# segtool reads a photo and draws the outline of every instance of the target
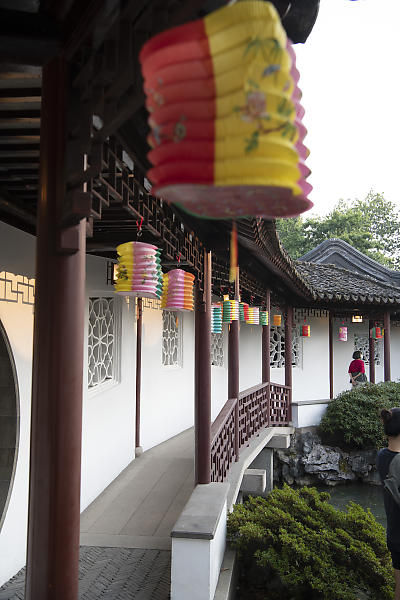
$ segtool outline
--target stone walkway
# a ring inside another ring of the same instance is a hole
[[[170,590],[171,530],[193,490],[194,484],[193,457],[194,436],[192,428],[146,452],[128,466],[81,515],[81,534],[79,600],[168,600]],[[0,589],[0,600],[22,600],[24,596],[25,569],[23,569]]]
[[[168,600],[170,587],[170,552],[165,550],[152,550],[116,548],[81,547],[80,553],[79,578],[79,600]],[[25,567],[13,578],[0,589],[0,600],[24,600]]]

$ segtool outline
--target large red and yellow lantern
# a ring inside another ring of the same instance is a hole
[[[298,77],[293,50],[273,5],[259,0],[248,0],[218,10],[204,18],[159,34],[145,44],[140,53],[151,133],[148,139],[151,148],[149,158],[153,166],[148,175],[153,184],[153,193],[179,205],[185,210],[198,216],[223,219],[253,215],[272,218],[297,216],[313,205],[307,197],[311,187],[306,181],[309,171],[303,163],[309,152],[302,143],[306,132],[302,122],[304,111],[300,103],[301,93],[297,85]]]

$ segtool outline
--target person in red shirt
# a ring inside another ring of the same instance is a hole
[[[365,365],[363,359],[362,361],[362,356],[361,352],[357,350],[353,353],[352,357],[353,359],[349,366],[350,382],[353,387],[360,383],[368,381],[365,374]]]

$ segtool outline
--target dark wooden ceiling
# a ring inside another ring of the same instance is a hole
[[[148,150],[146,139],[148,129],[138,57],[141,46],[149,37],[162,30],[200,17],[225,4],[224,0],[59,0],[0,0],[0,167],[0,220],[31,233],[35,233],[40,149],[41,85],[42,66],[61,52],[69,64],[70,108],[75,117],[72,147],[83,153],[82,148],[100,147],[110,136],[121,143],[142,174],[148,165],[146,155]],[[100,202],[101,210],[92,221],[88,243],[89,251],[107,255],[115,244],[131,239],[136,231],[136,215],[122,201],[119,194],[107,194],[107,202]],[[293,41],[305,41],[315,23],[320,0],[273,0]],[[199,220],[174,211],[184,229],[196,232],[205,247],[214,249],[226,258],[229,244],[230,223]],[[245,249],[249,229],[243,226],[240,239],[243,243],[242,262],[257,278],[262,278],[266,268],[254,257],[258,247]],[[67,188],[80,187],[85,181],[91,191],[102,188],[107,177],[103,170],[103,185],[98,173],[67,173]],[[269,272],[277,288],[282,287],[276,273]],[[295,279],[288,277],[287,286],[295,293]],[[142,175],[139,186],[144,194]],[[146,233],[151,237],[151,226]]]

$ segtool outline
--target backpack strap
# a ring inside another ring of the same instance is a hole
[[[386,477],[383,482],[384,487],[388,490],[399,507],[400,507],[400,493],[399,489],[400,485],[400,453],[397,453],[390,463],[388,473]]]

